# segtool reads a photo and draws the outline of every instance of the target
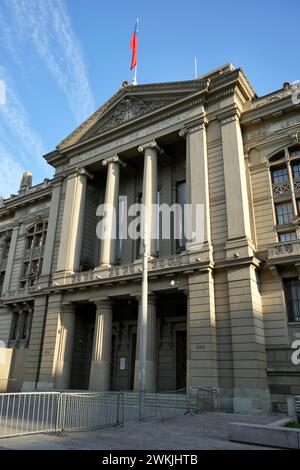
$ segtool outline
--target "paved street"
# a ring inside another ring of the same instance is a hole
[[[179,416],[162,421],[157,419],[144,422],[127,422],[123,428],[109,428],[88,432],[77,432],[67,433],[63,438],[54,434],[34,435],[15,438],[0,439],[0,449],[71,450],[86,450],[91,449],[95,450],[140,449],[200,449],[268,449],[264,447],[229,442],[229,422],[244,422],[265,424],[276,421],[278,417],[245,416],[226,413],[208,413],[192,416]]]

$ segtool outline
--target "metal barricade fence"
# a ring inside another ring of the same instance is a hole
[[[0,394],[0,437],[9,437],[46,432],[56,431],[58,404],[60,393],[56,392],[22,392],[20,393],[6,393]]]
[[[123,394],[119,392],[90,392],[86,393],[74,392],[76,393],[67,392],[60,395],[59,400],[59,411],[57,417],[57,423],[56,428],[57,432],[72,431],[78,431],[98,429],[107,426],[112,426],[123,425],[124,421],[124,403]]]
[[[140,420],[140,395],[139,391],[113,392],[70,392],[32,392],[6,393],[0,394],[0,438],[47,432],[81,431],[97,429],[102,427],[122,425],[127,421]],[[216,390],[211,388],[200,388],[188,394],[185,389],[175,392],[144,392],[144,398],[143,419],[155,418],[159,417],[164,419],[181,414],[192,414],[205,411],[220,411],[220,403],[219,396]]]
[[[124,421],[131,421],[140,419],[139,412],[139,405],[140,393],[137,391],[127,391],[122,393],[124,402]],[[159,406],[157,393],[153,392],[144,392],[144,401],[145,405],[144,410],[144,419],[154,418],[158,416],[158,406]]]

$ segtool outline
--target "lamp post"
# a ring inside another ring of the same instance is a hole
[[[139,419],[142,420],[145,418],[145,397],[146,377],[147,343],[147,328],[148,306],[148,252],[149,248],[148,231],[147,210],[144,206],[144,213],[143,215],[144,219],[142,224],[143,228],[143,245],[142,270],[142,282],[141,305],[140,337],[139,348],[139,358],[140,356],[139,365]]]

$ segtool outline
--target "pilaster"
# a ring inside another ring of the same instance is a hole
[[[226,202],[228,233],[228,237],[226,245],[227,258],[231,259],[238,253],[239,256],[252,256],[254,247],[251,241],[251,232],[249,206],[243,146],[243,139],[239,120],[241,114],[237,105],[233,104],[220,110],[217,114],[221,127],[224,167]]]
[[[187,250],[191,252],[197,252],[202,251],[207,252],[207,258],[210,259],[211,243],[210,213],[208,175],[207,146],[206,130],[207,121],[203,114],[201,118],[187,124],[179,133],[179,135],[186,138],[186,172],[187,194],[186,203],[190,205],[192,212],[190,226],[194,239],[187,242]]]

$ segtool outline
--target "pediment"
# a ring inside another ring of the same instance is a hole
[[[101,135],[142,118],[168,106],[206,88],[207,84],[206,80],[195,80],[191,81],[147,85],[140,85],[136,86],[130,85],[123,87],[109,100],[65,139],[59,144],[58,149],[64,149],[72,145],[80,143]]]
[[[137,96],[126,96],[91,129],[86,135],[87,138],[91,138],[107,130],[109,130],[129,122],[144,115],[170,104],[170,100],[163,99],[159,96],[155,98],[151,97],[142,98]]]

